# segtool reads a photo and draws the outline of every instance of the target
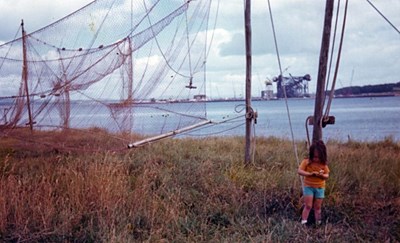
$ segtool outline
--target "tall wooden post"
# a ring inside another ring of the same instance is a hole
[[[319,66],[317,82],[317,86],[315,104],[313,120],[313,137],[312,141],[314,142],[322,139],[322,116],[324,103],[325,93],[325,86],[326,80],[327,66],[329,51],[330,41],[331,27],[333,11],[334,4],[334,0],[327,0],[326,3],[325,14],[324,27],[323,31],[319,62]]]
[[[23,50],[23,63],[22,78],[24,82],[25,90],[27,101],[28,114],[29,118],[29,123],[30,129],[32,132],[33,128],[33,124],[32,115],[31,109],[29,92],[28,81],[28,68],[27,64],[26,47],[26,34],[24,28],[24,23],[22,19],[21,21],[22,34]]]
[[[251,159],[251,152],[250,154],[251,146],[251,127],[253,116],[253,112],[251,108],[251,80],[252,72],[251,71],[252,63],[251,36],[251,0],[246,0],[245,7],[245,35],[246,57],[246,133],[245,162],[246,164],[250,163]]]

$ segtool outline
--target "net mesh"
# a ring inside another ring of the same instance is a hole
[[[149,136],[176,130],[206,120],[205,102],[200,102],[206,96],[205,73],[206,57],[211,38],[207,31],[210,19],[212,1],[208,0],[185,1],[179,0],[97,0],[55,22],[36,31],[30,32],[23,31],[29,23],[21,23],[21,37],[0,45],[0,131],[2,136],[9,134],[11,129],[28,127],[36,131],[83,129],[99,128],[112,133],[120,140],[129,141],[132,135]]]

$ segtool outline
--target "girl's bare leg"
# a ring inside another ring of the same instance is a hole
[[[302,221],[307,220],[310,212],[313,206],[313,196],[304,196],[304,205],[305,203],[304,208],[302,214]]]
[[[317,198],[319,199],[315,199],[314,204],[314,210],[315,220],[317,224],[321,222],[321,210],[323,199]]]

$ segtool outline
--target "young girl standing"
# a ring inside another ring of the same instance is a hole
[[[301,223],[306,224],[311,209],[314,208],[315,220],[317,225],[321,224],[321,210],[322,202],[325,196],[325,182],[329,177],[329,173],[330,171],[327,165],[327,153],[325,144],[321,141],[318,141],[310,146],[309,153],[309,158],[303,160],[300,165],[298,169],[298,175],[304,176],[303,195],[305,205],[302,214],[302,219]]]

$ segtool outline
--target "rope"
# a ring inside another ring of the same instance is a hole
[[[210,52],[211,50],[211,44],[213,41],[215,33],[217,22],[217,18],[219,14],[219,10],[220,0],[218,0],[217,3],[217,7],[215,16],[217,17],[215,18],[214,22],[212,34],[210,40],[210,45],[208,49],[209,50],[206,50],[206,53],[205,60],[207,60]],[[207,35],[208,33],[208,29],[207,27],[206,34]],[[210,7],[211,9],[211,4]],[[204,48],[206,49],[208,48]],[[207,41],[207,38],[206,39]]]
[[[292,124],[291,121],[290,113],[289,109],[287,96],[285,87],[283,87],[284,94],[285,98],[285,102],[288,118],[291,135],[292,141],[292,143],[296,159],[297,165],[299,165],[300,164],[298,156],[297,145],[296,147],[295,141]],[[276,50],[278,63],[280,72],[280,76],[283,77],[282,74],[283,74],[282,69],[279,52],[278,48],[276,35],[275,30],[272,13],[270,4],[270,0],[268,0],[268,4],[270,16],[272,27],[274,39],[275,47]]]
[[[368,0],[366,1],[382,16],[395,30],[396,31],[400,34],[399,28],[398,30],[384,15]]]
[[[335,70],[334,77],[332,83],[331,89],[328,102],[324,116],[326,119],[329,115],[330,109],[332,100],[333,100],[334,91],[336,83],[337,78],[337,74],[339,69],[340,60],[342,48],[344,35],[346,22],[348,5],[348,0],[346,0],[344,16],[343,17],[342,29],[340,42],[339,44],[338,57],[337,57]]]
[[[253,135],[253,144],[252,159],[253,165],[255,160],[256,144],[256,128],[255,124],[257,123],[253,122],[252,125],[253,123],[253,132],[254,130]]]
[[[226,132],[227,131],[229,131],[244,125],[246,123],[240,123],[240,124],[229,128],[221,131],[209,133],[199,134],[194,134],[190,133],[198,130],[206,128],[207,127],[201,127],[196,129],[192,129],[189,133],[189,131],[181,134],[186,134],[192,136],[201,136],[214,135]],[[239,115],[232,118],[222,121],[217,122],[213,121],[211,126],[219,125],[220,124],[227,123],[232,121],[243,117],[243,115]],[[244,111],[246,107],[245,105],[241,104],[235,106],[235,111],[236,113],[240,113]],[[252,149],[255,150],[255,148]],[[244,108],[239,108],[242,107]]]
[[[325,90],[326,89],[327,91],[327,88],[329,85],[331,71],[332,67],[333,59],[333,55],[335,47],[336,39],[336,34],[338,22],[339,17],[340,1],[341,0],[338,0],[337,11],[336,10],[335,24],[333,38],[332,43],[332,47],[330,55],[329,66],[327,78],[326,77],[327,82]],[[325,100],[326,96],[325,94],[323,98],[324,102],[322,103],[325,103]],[[324,92],[326,93],[326,91]]]
[[[305,122],[305,126],[307,138],[307,148],[311,147],[310,146],[310,139],[308,125],[309,121],[313,118],[312,116],[308,116]]]
[[[188,51],[188,59],[189,65],[190,81],[190,85],[192,85],[192,79],[193,75],[191,55],[191,48],[189,35],[188,16],[187,11],[185,11],[186,30],[186,36]]]
[[[245,123],[241,123],[241,124],[231,127],[221,131],[209,133],[199,134],[194,134],[189,132],[185,133],[181,133],[183,134],[186,134],[192,136],[208,136],[215,135],[227,132],[228,131],[232,130],[245,125]],[[192,130],[192,132],[194,132],[198,130],[208,128],[206,127],[202,127],[204,128],[195,129],[197,130]],[[217,125],[220,123],[216,123],[213,125]]]
[[[154,39],[160,52],[160,53],[165,61],[166,64],[175,74],[185,78],[190,78],[190,76],[184,74],[179,72],[179,71],[173,68],[169,62],[168,58],[166,57],[164,52],[162,50],[157,37],[155,33],[154,32],[152,26],[151,28],[152,32],[153,31]],[[182,5],[182,7],[184,6],[187,10],[190,1],[189,1]],[[148,21],[150,25],[153,26],[153,25],[149,16],[147,16]],[[146,12],[148,11],[147,6],[145,2],[146,1],[143,1]]]
[[[328,118],[332,100],[333,100],[334,90],[337,78],[337,76],[342,47],[344,34],[346,19],[347,14],[348,0],[346,0],[345,11],[343,19],[343,21],[341,37],[339,45],[339,49],[338,54],[335,70],[334,76],[330,93],[328,101],[328,104],[324,115],[323,118]],[[337,24],[339,13],[340,0],[339,0],[337,8],[335,26],[334,33],[333,44],[331,52],[331,56],[329,68],[328,77],[327,79],[329,83],[329,80],[330,72],[332,63],[332,59],[334,47],[336,32]],[[311,143],[310,142],[310,138],[309,133],[308,124],[312,117],[313,116],[308,116],[305,122],[305,126],[307,138],[307,147],[309,148]],[[323,121],[322,118],[319,125],[322,127],[322,123]]]

